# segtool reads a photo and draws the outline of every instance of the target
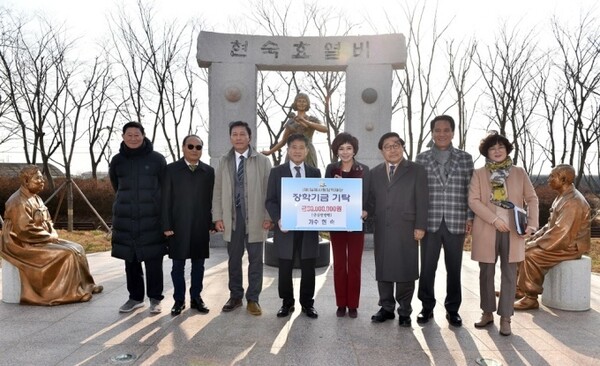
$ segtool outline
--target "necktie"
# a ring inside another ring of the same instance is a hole
[[[294,169],[296,170],[295,177],[296,178],[301,178],[300,166],[295,166]]]
[[[197,164],[191,164],[190,163],[189,168],[192,172],[195,171],[196,167],[197,169]]]
[[[390,165],[389,168],[389,180],[391,181],[393,177],[395,169],[395,165]]]
[[[241,192],[243,191],[244,181],[244,168],[245,170],[244,161],[244,156],[240,154],[239,161],[239,162],[236,174],[237,179],[240,189],[237,190],[236,198],[235,199],[235,203],[236,207],[240,207],[241,203]]]

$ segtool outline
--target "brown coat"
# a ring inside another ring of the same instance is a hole
[[[496,229],[492,223],[496,218],[496,206],[490,200],[491,194],[490,171],[484,167],[474,170],[469,189],[469,206],[475,215],[472,232],[472,245],[471,258],[476,261],[486,263],[495,263],[496,259],[495,247]],[[505,184],[507,188],[509,200],[520,207],[527,206],[528,216],[528,226],[536,228],[539,226],[538,217],[538,198],[527,174],[522,167],[512,166]],[[509,223],[510,230],[510,243],[509,262],[516,263],[524,260],[525,244],[525,239],[517,234],[513,216],[511,212]]]

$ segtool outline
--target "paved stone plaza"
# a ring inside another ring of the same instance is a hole
[[[480,315],[478,292],[478,265],[465,253],[463,265],[463,304],[461,309],[464,325],[461,329],[450,327],[446,321],[442,298],[438,300],[433,321],[422,327],[414,321],[421,305],[414,295],[412,328],[400,328],[395,320],[380,324],[372,324],[369,317],[378,310],[372,249],[364,252],[361,303],[358,319],[336,318],[332,267],[317,268],[317,285],[315,305],[320,314],[317,320],[310,319],[297,310],[289,319],[274,316],[280,305],[277,293],[277,269],[266,265],[261,303],[264,315],[257,317],[246,314],[245,306],[230,313],[221,313],[220,309],[228,298],[226,248],[211,248],[211,257],[208,261],[202,295],[211,312],[205,316],[187,307],[179,317],[171,317],[172,295],[169,260],[164,261],[165,297],[162,314],[150,315],[147,306],[129,314],[118,314],[118,308],[127,298],[123,262],[110,257],[109,252],[88,255],[94,278],[105,287],[104,293],[94,296],[92,302],[52,307],[39,307],[0,303],[0,365],[256,365],[476,365],[479,358],[493,359],[504,365],[597,365],[600,358],[600,276],[592,274],[591,310],[584,312],[565,312],[541,306],[539,310],[516,313],[512,323],[513,336],[505,337],[498,335],[498,317],[493,326],[482,330],[472,327]],[[440,262],[436,292],[444,293],[443,262]],[[127,354],[134,355],[134,360],[121,359]]]

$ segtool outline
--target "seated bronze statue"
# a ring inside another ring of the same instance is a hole
[[[83,247],[79,244],[59,239],[43,200],[37,194],[44,189],[44,179],[37,166],[29,166],[22,169],[20,173],[21,187],[7,201],[5,206],[4,225],[0,242],[0,251],[4,259],[19,269],[21,284],[21,304],[56,305],[68,303],[89,301],[93,294],[101,292],[104,287],[95,285]]]
[[[549,270],[561,262],[568,260],[578,259],[591,248],[591,214],[590,207],[584,197],[573,185],[575,174],[574,167],[564,164],[555,167],[552,171],[548,180],[550,187],[559,193],[555,199],[550,210],[550,217],[548,223],[534,234],[526,246],[525,260],[519,265],[517,283],[517,296],[519,300],[514,303],[514,310],[539,309],[537,296],[542,293],[544,277]]]

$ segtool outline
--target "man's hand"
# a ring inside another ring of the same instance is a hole
[[[465,228],[465,232],[467,235],[471,233],[473,225],[473,220],[467,220]]]
[[[288,231],[289,230],[285,230],[281,229],[281,218],[278,222],[278,226],[279,226],[281,232],[283,233],[287,233]]]
[[[271,220],[264,220],[262,226],[264,230],[269,230],[271,228],[272,222]]]
[[[167,237],[173,236],[174,234],[175,233],[171,230],[166,230],[168,231],[164,231],[164,235]]]
[[[224,225],[223,220],[219,220],[215,221],[215,230],[218,232],[224,232],[225,228]]]
[[[425,230],[417,229],[415,229],[414,232],[414,239],[417,241],[421,240],[424,236],[425,234]]]

